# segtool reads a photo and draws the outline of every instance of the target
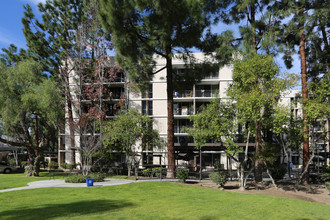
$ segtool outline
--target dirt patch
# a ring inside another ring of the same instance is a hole
[[[234,181],[230,181],[226,183],[226,184],[223,190],[232,192],[253,194],[264,195],[268,195],[281,197],[286,198],[296,199],[318,203],[330,205],[330,192],[322,185],[315,185],[297,186],[294,184],[289,182],[285,182],[278,184],[278,189],[274,188],[270,183],[255,184],[251,183],[247,185],[247,189],[244,191],[239,190],[238,182]],[[212,182],[208,181],[199,182],[197,181],[190,181],[184,184],[217,189],[218,189],[218,186]],[[183,184],[182,182],[178,184]]]

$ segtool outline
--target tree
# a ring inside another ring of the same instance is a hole
[[[137,163],[136,158],[136,149],[137,151],[139,140],[143,145],[147,144],[153,145],[160,146],[161,142],[159,135],[157,131],[151,128],[152,123],[152,119],[147,116],[143,116],[136,110],[129,109],[127,110],[119,111],[114,119],[105,123],[102,128],[103,142],[104,146],[111,152],[116,151],[125,152],[126,156],[128,172],[128,176],[130,176],[132,167],[136,167]]]
[[[73,118],[79,118],[85,113],[95,120],[104,120],[105,105],[103,107],[103,101],[108,98],[109,100],[108,90],[111,80],[117,76],[118,70],[117,66],[112,63],[108,56],[114,49],[111,39],[111,35],[105,32],[102,28],[97,15],[98,7],[98,1],[55,0],[46,2],[45,5],[39,4],[39,10],[42,14],[42,22],[35,19],[30,6],[25,6],[26,11],[23,19],[24,29],[23,31],[27,40],[29,49],[33,54],[35,59],[42,63],[45,69],[51,73],[54,78],[59,79],[62,85],[62,92],[66,99],[67,121],[70,133],[71,161],[73,165],[76,161],[76,150],[80,151],[82,146],[75,145],[75,133],[81,133],[76,128],[85,126],[85,124],[79,125],[80,121]],[[87,100],[89,104],[84,105],[82,102]],[[83,112],[82,109],[87,109],[87,112]],[[96,123],[101,126],[102,123]]]
[[[237,130],[238,126],[237,122],[236,117],[239,117],[236,110],[235,105],[231,102],[221,101],[218,99],[214,99],[211,103],[206,106],[204,106],[198,114],[188,117],[193,123],[192,127],[185,128],[188,134],[193,137],[197,149],[204,147],[208,140],[213,140],[222,144],[225,148],[226,154],[239,163],[241,162],[234,157],[244,149],[235,144]],[[202,174],[200,168],[200,179]]]
[[[79,103],[74,105],[79,109],[76,113],[79,119],[75,123],[76,132],[80,134],[80,146],[77,148],[80,153],[82,164],[84,174],[88,174],[89,168],[92,163],[92,157],[96,151],[101,149],[102,145],[102,139],[100,133],[103,122],[106,118],[106,112],[109,107],[105,104],[110,102],[113,97],[111,90],[112,84],[122,71],[108,56],[114,49],[111,39],[111,35],[104,31],[98,18],[97,12],[99,7],[98,1],[94,0],[84,1],[83,7],[84,13],[83,21],[77,26],[75,48],[77,54],[76,58],[72,59],[75,73],[77,77],[74,92],[78,97]],[[121,101],[118,105],[124,105],[124,97],[120,97]]]
[[[290,83],[292,81],[289,76],[288,79],[284,79],[278,78],[278,67],[274,62],[272,57],[267,55],[255,55],[251,57],[244,57],[243,60],[236,61],[234,64],[233,79],[233,85],[228,89],[227,93],[229,97],[236,101],[237,110],[239,115],[238,122],[241,124],[248,124],[247,130],[255,137],[255,175],[256,181],[261,181],[262,177],[261,166],[263,162],[260,156],[265,142],[271,141],[270,125],[272,122],[272,114],[275,106],[279,100],[281,91],[282,92],[289,87],[285,82],[286,81]]]
[[[222,1],[210,1],[209,6],[213,16],[213,22],[216,23],[221,22],[228,25],[234,24],[239,25],[239,34],[234,34],[233,30],[226,30],[219,35],[208,32],[201,47],[204,50],[213,52],[215,50],[217,59],[222,65],[227,64],[232,62],[237,52],[251,55],[256,54],[268,54],[277,55],[279,47],[277,43],[277,37],[280,31],[279,24],[279,20],[270,9],[273,1],[267,0],[239,1],[232,1],[224,0]]]
[[[42,3],[38,4],[38,8],[42,16],[42,22],[36,19],[32,11],[32,8],[28,5],[25,6],[24,18],[22,20],[24,27],[23,32],[26,39],[29,50],[32,54],[34,59],[38,62],[42,64],[44,71],[48,71],[54,78],[59,79],[62,83],[62,91],[65,96],[68,116],[68,123],[70,131],[71,163],[75,165],[75,154],[74,121],[73,116],[75,109],[74,109],[72,93],[70,85],[70,77],[72,74],[75,67],[72,64],[72,58],[77,57],[75,46],[75,32],[82,20],[83,16],[83,1],[77,0],[55,0],[51,1],[47,1],[44,5]]]
[[[44,150],[52,144],[51,142],[57,131],[57,126],[63,116],[61,111],[62,99],[58,92],[58,87],[55,81],[49,79],[42,75],[42,67],[37,63],[30,60],[19,61],[16,65],[6,66],[1,64],[0,77],[0,111],[1,125],[3,133],[7,138],[0,137],[0,141],[15,146],[21,146],[25,147],[28,153],[28,160],[29,164],[27,176],[38,176],[40,169],[40,162],[43,156]]]
[[[279,36],[281,40],[286,46],[286,50],[284,50],[284,57],[285,62],[288,67],[292,67],[292,53],[299,45],[299,51],[301,66],[301,80],[302,92],[303,114],[303,129],[304,133],[303,152],[303,164],[304,168],[308,166],[309,158],[309,129],[306,108],[308,100],[308,66],[311,71],[320,70],[326,66],[328,66],[329,60],[329,56],[318,52],[323,46],[325,53],[329,49],[326,30],[329,24],[328,2],[323,0],[317,1],[290,1],[284,0],[282,1],[278,1],[273,5],[273,9],[279,18],[282,19],[283,33]],[[317,53],[320,62],[316,62],[313,58],[309,64],[307,64],[308,57],[311,58]],[[308,182],[308,171],[304,177],[304,182]],[[320,42],[318,46],[314,47],[313,46],[316,42]],[[320,35],[316,32],[321,32],[321,37],[316,37]],[[309,43],[311,39],[315,43]],[[318,72],[312,73],[317,75],[320,73]],[[310,49],[311,53],[307,53]]]
[[[152,75],[166,68],[167,92],[168,128],[167,134],[168,154],[168,169],[167,176],[173,179],[175,167],[174,143],[173,89],[174,75],[172,60],[173,56],[179,56],[190,64],[190,69],[194,69],[196,61],[189,53],[189,49],[197,45],[208,23],[203,10],[203,1],[174,0],[168,1],[144,1],[140,0],[128,1],[101,0],[99,15],[106,30],[112,34],[117,53],[116,56],[119,65],[128,71],[131,80],[145,85],[152,77]],[[163,58],[167,61],[164,67],[155,71],[155,63],[154,58],[158,56]],[[203,74],[198,74],[199,78],[203,78]],[[173,55],[176,51],[180,55]]]

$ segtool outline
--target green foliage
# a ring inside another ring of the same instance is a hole
[[[102,132],[104,135],[103,143],[109,151],[119,150],[131,155],[133,152],[132,147],[138,140],[142,140],[144,145],[148,144],[158,146],[160,147],[161,143],[158,132],[150,127],[152,124],[152,119],[147,116],[143,116],[136,110],[129,109],[127,110],[119,111],[114,119],[110,121],[104,123],[102,127]]]
[[[193,137],[196,144],[196,148],[200,148],[204,146],[207,140],[212,139],[222,143],[222,138],[225,137],[228,139],[232,139],[234,137],[235,129],[235,115],[234,104],[227,102],[222,102],[218,99],[213,99],[210,104],[205,107],[201,109],[201,112],[188,118],[193,122],[193,126],[190,128],[185,128],[186,132]]]
[[[330,182],[326,182],[326,186],[330,193]]]
[[[16,166],[16,160],[12,158],[8,160],[9,165],[12,166]]]
[[[40,166],[39,162],[43,151],[48,147],[55,147],[57,140],[55,136],[58,125],[65,115],[62,107],[63,99],[58,89],[58,84],[53,80],[44,76],[42,72],[42,68],[40,64],[32,60],[23,60],[11,66],[0,65],[0,118],[1,134],[12,137],[14,141],[9,142],[0,137],[1,142],[9,143],[14,146],[23,146],[28,148],[30,169],[27,175],[38,175]]]
[[[113,0],[109,1],[101,0],[99,14],[104,28],[113,35],[115,45],[117,53],[117,60],[120,66],[127,69],[131,80],[137,83],[143,87],[144,83],[150,81],[155,67],[154,54],[158,55],[164,58],[172,58],[175,51],[183,53],[177,56],[183,56],[181,59],[188,61],[192,67],[198,66],[196,60],[191,56],[183,55],[191,48],[198,45],[202,36],[204,29],[207,27],[206,20],[203,14],[203,1],[198,0],[194,1],[184,0],[167,1],[159,2],[135,0],[128,2],[117,1]],[[202,78],[203,72],[195,73],[194,74],[194,80]],[[188,68],[192,70],[195,68]]]
[[[179,170],[178,168],[176,175],[179,180],[183,182],[185,182],[188,177],[188,169],[180,168]]]
[[[228,174],[226,172],[216,171],[218,172],[214,172],[209,175],[209,176],[212,181],[213,182],[217,185],[219,185],[219,188],[224,186],[228,180]]]
[[[61,167],[65,169],[67,169],[68,164],[66,163],[61,163]]]
[[[294,78],[279,78],[277,65],[274,62],[272,56],[262,55],[254,55],[254,56],[245,58],[234,63],[233,80],[232,86],[228,90],[228,95],[232,98],[237,101],[237,108],[239,116],[239,122],[243,124],[250,120],[254,120],[255,122],[267,122],[262,111],[263,108],[267,108],[267,106],[271,106],[275,107],[281,92],[293,85]],[[248,127],[252,134],[256,134],[255,127],[251,122],[251,126]]]
[[[48,163],[48,168],[52,170],[57,168],[58,167],[58,163],[54,161],[50,161],[52,162]]]
[[[71,174],[73,175],[69,175],[65,180],[65,182],[70,183],[85,183],[86,181],[86,179],[87,177],[81,174]]]
[[[91,173],[87,176],[80,174],[72,174],[68,176],[65,180],[65,182],[70,183],[85,183],[86,181],[86,179],[94,179],[94,182],[103,182],[105,177],[105,175],[100,173]]]
[[[162,174],[163,177],[166,176],[166,173],[164,173],[164,169],[161,167],[155,167],[157,168],[153,168],[153,172],[154,171],[157,178],[160,178]]]
[[[145,176],[152,177],[152,169],[150,168],[146,168],[148,169],[144,169],[142,172],[142,175]]]
[[[321,175],[320,178],[323,182],[330,182],[330,173],[325,173]]]

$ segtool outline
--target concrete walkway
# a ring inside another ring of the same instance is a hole
[[[28,183],[28,186],[15,188],[7,189],[0,190],[0,194],[2,192],[16,191],[18,190],[33,189],[40,188],[61,187],[87,187],[87,183],[65,183],[65,179],[56,179],[54,180],[49,180],[37,181]],[[133,181],[135,180],[121,179],[105,179],[105,181],[103,182],[94,182],[93,187],[109,186],[126,184],[133,183],[143,182],[162,181],[169,181],[174,182],[179,180],[173,179],[155,179],[139,180]]]

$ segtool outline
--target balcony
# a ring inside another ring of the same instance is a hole
[[[184,106],[181,108],[174,108],[174,115],[192,115],[193,113],[193,109],[188,107],[184,107]]]
[[[216,95],[217,95],[215,90],[196,90],[196,95],[194,96],[199,97],[216,97]]]
[[[174,92],[173,94],[174,98],[182,98],[193,97],[193,91],[191,90],[186,90],[182,92]]]

